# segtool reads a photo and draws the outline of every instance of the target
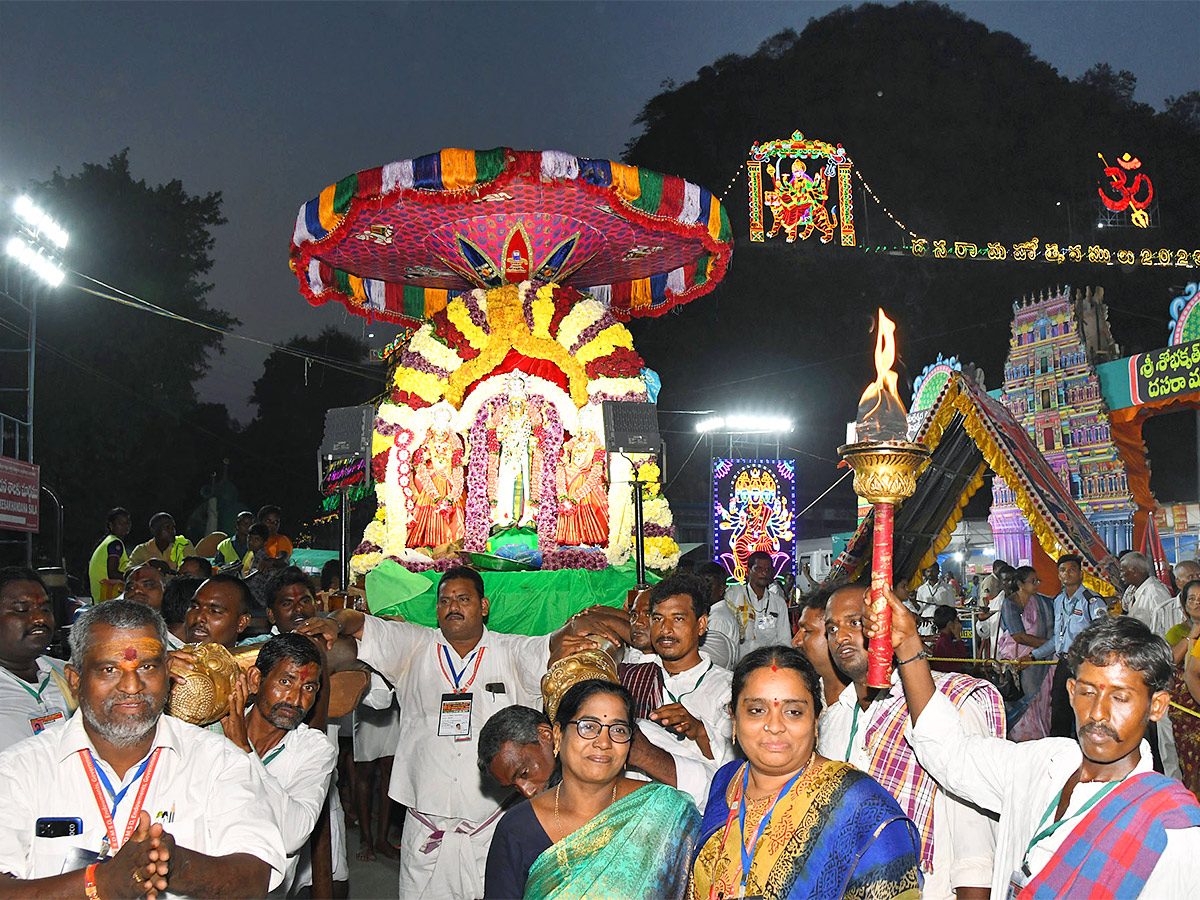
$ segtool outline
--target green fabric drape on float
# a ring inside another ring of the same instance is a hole
[[[635,566],[631,563],[619,567],[609,567],[601,571],[571,570],[508,572],[481,572],[489,605],[488,628],[496,632],[531,635],[547,634],[558,628],[574,613],[594,605],[623,606],[627,591],[636,585]],[[435,591],[440,572],[411,573],[393,561],[386,559],[366,576],[366,592],[369,608],[375,615],[400,615],[408,622],[436,628]],[[647,581],[656,582],[660,579],[648,571]]]

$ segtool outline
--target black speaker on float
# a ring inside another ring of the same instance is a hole
[[[610,452],[631,453],[659,453],[661,441],[659,431],[656,404],[635,401],[618,401],[604,400],[602,405],[606,450]]]
[[[615,401],[605,400],[602,404],[606,451],[623,455],[629,453],[644,453],[657,454],[661,452],[661,441],[655,404],[632,401]],[[634,518],[634,551],[637,582],[639,588],[648,586],[645,573],[643,499],[639,483],[635,481],[630,486],[633,496]]]
[[[368,405],[328,409],[326,413],[324,432],[319,452],[322,458],[351,459],[366,456],[370,449],[374,414],[374,406]]]

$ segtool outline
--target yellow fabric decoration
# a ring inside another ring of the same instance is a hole
[[[988,431],[980,416],[978,409],[969,396],[961,387],[957,376],[947,388],[926,429],[925,443],[931,450],[936,448],[956,411],[964,416],[964,428],[978,447],[991,470],[1002,477],[1013,492],[1015,503],[1024,515],[1040,545],[1052,559],[1067,552],[1067,548],[1060,545],[1052,529],[1042,516],[1017,474]],[[1083,579],[1085,586],[1108,598],[1116,593],[1114,586],[1088,571],[1085,565]],[[921,567],[929,565],[928,557]]]
[[[447,289],[425,288],[425,299],[424,314],[427,319],[435,314],[443,309],[447,306],[449,293]]]
[[[628,202],[635,200],[640,196],[640,181],[637,167],[620,164],[612,162],[611,167],[613,188],[621,198]]]
[[[318,213],[318,218],[322,227],[329,231],[333,231],[341,224],[343,217],[334,213],[333,206],[336,189],[336,184],[325,187],[319,196]]]
[[[453,148],[440,150],[440,158],[441,178],[443,186],[446,191],[455,191],[475,186],[476,180],[476,174],[475,151]]]

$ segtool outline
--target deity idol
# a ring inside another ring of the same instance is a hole
[[[606,545],[608,538],[608,506],[607,493],[604,486],[605,454],[603,443],[595,431],[581,423],[579,432],[564,443],[556,476],[559,509],[556,537],[556,542],[564,546],[593,545]]]
[[[462,439],[451,428],[453,408],[443,401],[432,409],[432,423],[426,438],[413,455],[413,475],[416,487],[415,503],[406,543],[411,547],[437,547],[464,537],[464,449]]]
[[[538,463],[534,413],[526,391],[524,378],[514,374],[506,382],[507,395],[504,404],[496,409],[489,424],[489,430],[493,436],[489,442],[489,469],[494,470],[494,478],[488,480],[494,484],[492,522],[500,527],[527,526],[536,520],[538,509],[540,467]]]

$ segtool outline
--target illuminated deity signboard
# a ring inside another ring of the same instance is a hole
[[[725,567],[729,574],[740,581],[745,579],[746,561],[751,553],[762,550],[771,555],[777,577],[795,573],[796,559],[795,508],[795,460],[755,460],[718,458],[713,460],[714,559]]]
[[[805,138],[803,132],[795,131],[790,139],[776,140],[753,144],[747,166],[749,194],[750,241],[760,242],[783,231],[786,241],[806,240],[815,233],[819,235],[821,243],[832,242],[835,229],[840,228],[840,246],[855,246],[851,182],[852,162],[842,146]],[[765,210],[773,216],[769,231],[764,228]]]

